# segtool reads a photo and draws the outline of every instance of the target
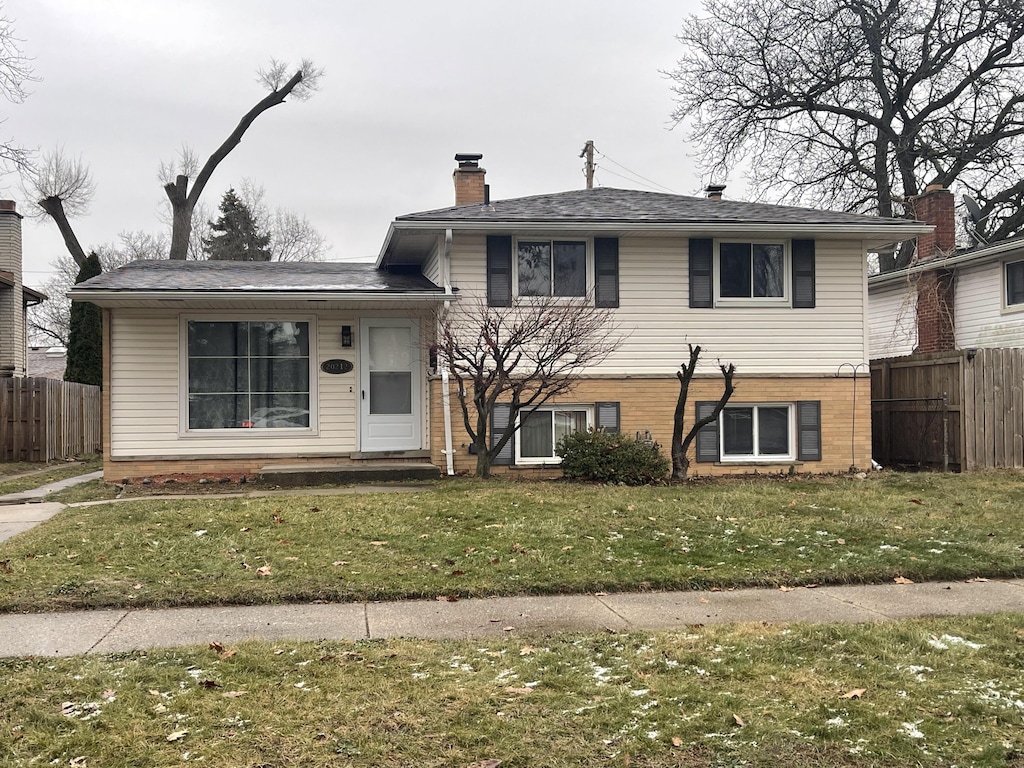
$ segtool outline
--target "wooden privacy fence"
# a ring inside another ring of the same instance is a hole
[[[871,361],[873,457],[886,466],[941,466],[946,454],[951,469],[1016,468],[1024,467],[1024,348],[995,348],[912,355]]]
[[[99,387],[44,378],[0,378],[0,461],[46,461],[97,452],[101,449],[101,391]]]

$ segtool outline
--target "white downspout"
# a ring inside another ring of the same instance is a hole
[[[445,438],[445,449],[447,476],[454,476],[454,456],[449,383],[449,371],[447,365],[441,365],[442,394],[442,404]],[[441,256],[442,277],[446,296],[452,296],[450,265],[450,259],[452,239],[452,229],[445,229],[444,246]],[[443,305],[442,320],[446,315],[451,304],[450,300],[446,300]]]

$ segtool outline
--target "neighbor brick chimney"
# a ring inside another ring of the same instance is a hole
[[[710,184],[706,187],[705,191],[707,199],[716,200],[722,200],[726,185],[722,184]]]
[[[929,185],[923,194],[910,199],[915,218],[933,226],[935,231],[918,237],[915,264],[925,264],[934,261],[937,267],[919,273],[917,279],[917,318],[918,344],[915,351],[920,352],[950,351],[956,349],[954,313],[955,281],[953,271],[941,267],[942,260],[956,252],[954,198],[951,192],[940,185]]]
[[[482,158],[482,154],[468,153],[455,155],[458,166],[453,175],[456,205],[484,204],[488,202],[488,191],[485,182],[485,169],[479,166],[479,162]]]
[[[23,297],[22,236],[21,215],[17,213],[15,201],[0,199],[0,376],[24,376],[26,372],[27,344],[27,331],[25,323],[25,306]]]

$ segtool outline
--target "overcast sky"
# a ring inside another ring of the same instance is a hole
[[[515,2],[292,0],[3,0],[3,12],[11,18],[40,79],[23,105],[7,105],[2,137],[45,149],[58,145],[89,163],[98,189],[89,214],[73,222],[85,248],[115,241],[119,231],[161,231],[158,165],[187,144],[204,160],[263,93],[254,72],[271,57],[288,60],[312,59],[326,70],[320,91],[307,102],[289,101],[263,114],[215,174],[203,197],[213,210],[225,189],[247,177],[265,186],[267,202],[305,215],[332,243],[331,260],[373,260],[392,220],[397,215],[455,204],[451,176],[456,152],[482,152],[493,199],[500,199],[583,188],[581,148],[591,138],[598,149],[597,185],[697,194],[702,185],[681,129],[671,130],[672,92],[663,70],[671,69],[681,50],[674,38],[684,15],[700,10],[697,0],[519,0]],[[63,244],[52,223],[24,221],[26,283],[40,286]],[[22,212],[30,205],[9,176],[2,196],[15,198]],[[630,177],[627,169],[655,183]]]

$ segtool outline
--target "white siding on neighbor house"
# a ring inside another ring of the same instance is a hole
[[[872,287],[869,292],[869,328],[870,334],[869,347],[871,359],[900,356],[912,353],[917,344],[917,332],[916,317],[917,297],[916,288],[904,281]]]
[[[439,248],[435,246],[422,264],[421,271],[426,278],[439,287],[443,287],[443,276],[441,266],[441,260],[439,256]]]
[[[734,363],[742,374],[834,374],[842,363],[859,364],[867,359],[865,328],[864,251],[859,241],[816,241],[816,309],[794,309],[787,307],[761,307],[689,309],[687,237],[621,237],[619,241],[619,266],[620,306],[613,315],[625,338],[620,348],[603,363],[587,372],[597,374],[672,374],[687,356],[687,342],[702,345],[705,372],[717,371],[717,360]],[[463,294],[483,294],[486,288],[486,237],[455,234],[452,252],[452,283]]]
[[[192,456],[282,456],[345,455],[358,449],[359,367],[359,316],[394,316],[411,313],[323,311],[316,313],[298,304],[294,309],[265,311],[261,317],[313,319],[317,327],[310,351],[316,376],[311,397],[315,397],[319,413],[318,424],[311,432],[284,434],[271,430],[240,430],[212,435],[196,432],[186,435],[179,422],[183,383],[179,377],[180,359],[179,336],[180,318],[259,319],[250,313],[143,309],[124,309],[111,311],[111,377],[110,398],[111,454],[112,458]],[[321,361],[339,357],[354,362],[354,371],[339,376],[319,371]],[[423,445],[429,445],[427,402],[427,387],[422,384]],[[341,325],[352,325],[354,346],[345,349],[341,346]],[[420,322],[428,328],[430,320],[424,316]]]
[[[956,344],[962,348],[1024,347],[1024,306],[1017,309],[1003,309],[1004,299],[1003,262],[997,261],[975,266],[966,265],[957,270],[954,312],[956,326]]]

